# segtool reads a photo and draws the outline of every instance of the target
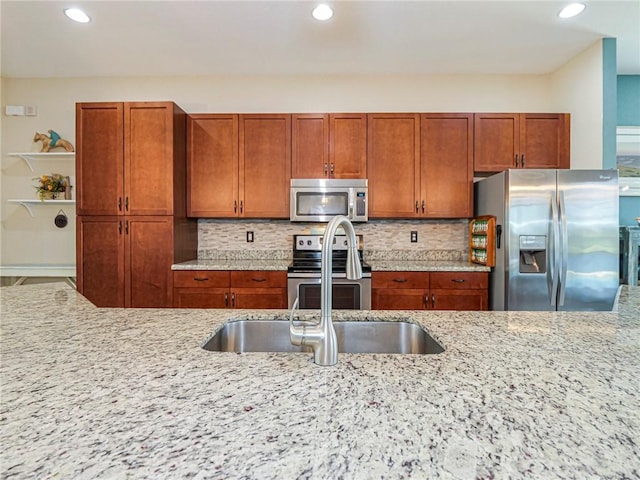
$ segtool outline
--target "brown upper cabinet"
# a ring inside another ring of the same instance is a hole
[[[177,178],[176,174],[184,170],[179,163],[185,160],[180,154],[184,149],[184,112],[172,102],[127,102],[123,103],[80,103],[76,105],[77,145],[76,164],[77,186],[77,215],[170,215],[183,213],[185,209],[184,177]]]
[[[368,173],[370,192],[369,216],[375,218],[447,218],[470,217],[473,213],[472,193],[473,171],[473,114],[455,113],[451,114],[370,114],[368,118]]]
[[[421,192],[420,215],[433,218],[461,218],[473,216],[473,130],[474,119],[471,113],[433,113],[421,115]]]
[[[367,142],[367,165],[369,185],[369,217],[418,217],[416,205],[419,204],[420,172],[420,116],[416,114],[390,114],[369,114],[367,120],[368,129]]]
[[[366,114],[331,113],[333,114],[292,114],[292,178],[332,178],[343,179],[366,178]]]
[[[188,217],[238,217],[238,178],[239,170],[238,147],[238,115],[210,114],[197,114],[188,116],[187,125],[187,207]]]
[[[233,218],[240,217],[289,218],[289,193],[291,173],[291,116],[287,114],[256,114],[246,115],[224,114],[195,114],[189,116],[187,124],[187,182],[188,188],[187,203],[188,215],[192,217]]]
[[[499,172],[510,168],[570,168],[570,114],[496,113],[477,113],[475,117],[474,170],[481,173]]]

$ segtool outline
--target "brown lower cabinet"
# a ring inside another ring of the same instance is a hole
[[[173,295],[175,308],[228,308],[251,309],[287,309],[287,273],[283,271],[221,271],[199,270],[173,271]]]
[[[77,216],[78,291],[98,307],[171,307],[173,302],[172,297],[172,286],[171,265],[176,261],[180,261],[180,245],[181,229],[173,216],[112,216]],[[187,248],[184,252],[184,256],[193,255],[193,249]]]
[[[372,309],[377,310],[488,310],[488,273],[484,272],[372,272]]]

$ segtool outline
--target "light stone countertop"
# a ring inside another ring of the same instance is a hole
[[[172,265],[172,270],[263,270],[286,271],[291,262],[290,259],[205,259],[199,259]],[[484,266],[463,261],[447,260],[367,260],[373,271],[452,271],[489,272],[491,268]]]
[[[204,351],[200,345],[226,322],[234,319],[287,318],[287,311],[132,309],[103,309],[95,307],[63,283],[1,288],[0,437],[0,478],[111,478],[374,479],[379,478],[508,479],[621,479],[640,477],[640,287],[623,287],[618,313],[472,312],[336,312],[337,320],[347,317],[365,320],[373,315],[390,320],[406,319],[424,326],[447,350],[440,355],[385,355],[341,354],[334,368],[313,365],[310,354],[218,353]]]

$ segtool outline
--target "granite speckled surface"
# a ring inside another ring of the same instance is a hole
[[[217,353],[201,350],[201,344],[226,322],[233,319],[286,318],[287,311],[116,309],[97,309],[64,284],[59,283],[0,288],[1,314],[0,474],[2,478],[160,478],[325,479],[428,478],[459,479],[638,478],[640,474],[640,287],[624,287],[618,313],[470,312],[373,312],[389,320],[407,319],[424,327],[447,348],[440,356],[341,354],[335,367],[314,366],[310,354]],[[336,317],[366,320],[372,312],[337,312]]]
[[[491,268],[471,263],[462,258],[461,252],[441,250],[431,251],[414,251],[390,250],[384,251],[377,250],[364,252],[365,261],[371,265],[373,271],[471,271],[488,272]],[[279,250],[244,250],[230,251],[209,252],[207,258],[200,258],[172,265],[172,270],[279,270],[286,271],[291,262],[291,252]]]

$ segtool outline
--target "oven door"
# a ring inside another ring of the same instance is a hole
[[[332,280],[332,309],[371,310],[371,276],[364,277],[358,280],[348,280],[344,274],[336,274]],[[293,306],[295,299],[299,298],[298,309],[320,309],[321,299],[321,280],[319,275],[313,274],[290,274],[288,280],[288,297],[289,309]]]

